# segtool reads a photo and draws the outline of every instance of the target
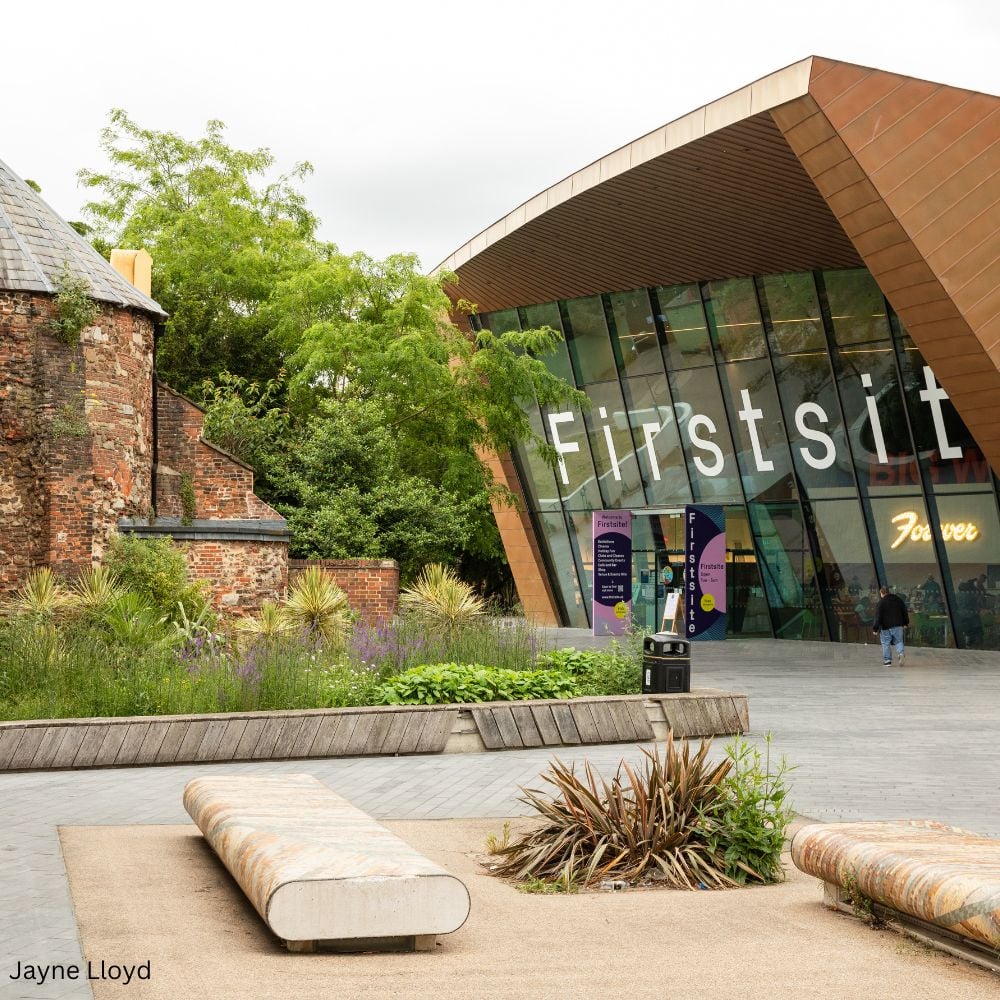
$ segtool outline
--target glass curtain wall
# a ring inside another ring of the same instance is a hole
[[[533,428],[560,457],[554,469],[527,447],[514,456],[567,625],[588,626],[592,582],[591,511],[630,508],[635,514],[635,606],[654,624],[667,588],[663,573],[673,558],[670,521],[687,502],[722,504],[726,509],[731,634],[856,641],[867,639],[880,584],[890,584],[909,603],[915,644],[1000,649],[1000,527],[996,478],[910,337],[865,268],[760,276],[617,292],[508,310],[475,319],[495,331],[546,326],[562,331],[566,342],[544,362],[583,391],[591,402],[584,412],[527,406]]]

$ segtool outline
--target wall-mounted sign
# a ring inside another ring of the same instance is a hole
[[[628,511],[594,511],[592,517],[593,543],[593,635],[623,635],[631,621],[632,573],[632,514]]]
[[[931,530],[929,524],[919,522],[919,516],[917,512],[910,510],[901,513],[892,518],[892,523],[898,533],[890,548],[895,549],[908,542],[931,542]],[[940,526],[941,536],[944,541],[967,542],[975,541],[981,535],[977,523],[970,522],[943,522]]]
[[[687,505],[684,516],[685,558],[684,591],[685,599],[685,634],[688,639],[726,639],[726,542],[724,509],[717,505]]]

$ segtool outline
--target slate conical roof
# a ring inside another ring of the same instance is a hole
[[[156,302],[141,292],[122,276],[30,187],[4,163],[0,160],[0,290],[55,293],[64,268],[68,266],[71,273],[88,281],[93,299],[119,306],[137,308],[158,316],[166,315]]]

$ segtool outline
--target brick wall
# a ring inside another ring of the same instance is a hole
[[[157,425],[158,451],[156,497],[156,515],[164,517],[182,517],[181,486],[183,475],[190,475],[194,492],[196,518],[273,519],[281,516],[253,494],[253,469],[202,438],[204,411],[194,403],[159,381],[157,387]]]
[[[256,612],[264,600],[280,601],[285,599],[288,579],[287,543],[216,540],[207,539],[179,543],[185,551],[190,578],[207,581],[212,595],[212,603],[216,610],[239,615]]]
[[[142,312],[102,305],[96,323],[81,333],[79,344],[72,348],[53,337],[49,324],[56,314],[54,297],[42,294],[0,291],[0,593],[9,593],[21,584],[29,569],[43,564],[69,576],[100,560],[121,516],[145,516],[150,509],[151,451],[152,319]]]
[[[352,610],[359,612],[363,618],[371,622],[392,617],[397,611],[399,592],[399,565],[393,560],[362,559],[354,560],[294,560],[289,560],[288,576],[290,584],[294,583],[296,576],[310,566],[320,566],[328,572],[345,592]]]

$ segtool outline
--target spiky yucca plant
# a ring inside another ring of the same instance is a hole
[[[30,619],[39,623],[51,622],[63,616],[70,608],[72,604],[71,597],[49,567],[33,569],[29,574],[24,585],[5,606],[6,612],[13,616]]]
[[[124,592],[115,573],[105,567],[97,566],[84,570],[72,583],[70,597],[73,609],[84,615],[101,615],[107,612],[111,606]]]
[[[469,623],[485,614],[485,602],[453,570],[438,563],[427,564],[412,585],[401,592],[400,603],[402,608],[446,629],[451,629]]]
[[[343,641],[350,623],[350,609],[346,595],[331,576],[319,567],[311,566],[303,572],[292,587],[284,611],[292,626],[304,627],[321,635],[329,642]]]
[[[611,782],[596,776],[588,762],[582,777],[556,759],[542,778],[554,787],[555,795],[525,788],[523,800],[539,814],[543,824],[497,851],[500,861],[495,873],[517,882],[538,880],[574,882],[584,887],[608,878],[637,882],[648,878],[672,888],[724,888],[736,885],[725,873],[727,862],[722,849],[710,846],[702,829],[702,815],[713,810],[720,792],[720,785],[733,764],[728,758],[713,766],[707,759],[711,742],[703,741],[699,750],[692,755],[686,742],[680,751],[669,733],[662,758],[657,750],[643,751],[646,761],[640,771],[623,762]]]
[[[263,602],[258,614],[246,616],[238,620],[235,627],[237,633],[249,639],[259,639],[271,640],[293,628],[294,623],[289,616],[287,610],[273,601],[268,600]]]

